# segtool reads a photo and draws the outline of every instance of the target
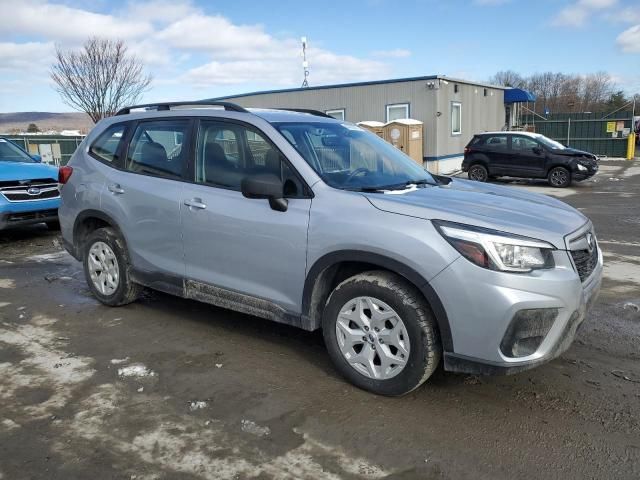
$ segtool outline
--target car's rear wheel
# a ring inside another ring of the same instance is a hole
[[[406,394],[416,388],[429,378],[439,363],[441,355],[441,348],[436,324],[430,309],[419,291],[399,276],[385,271],[370,271],[350,278],[341,283],[330,295],[323,316],[323,335],[330,357],[340,373],[356,386],[377,394],[395,396]]]
[[[468,179],[481,182],[487,182],[489,175],[486,167],[480,164],[473,164],[469,169],[468,174]]]
[[[562,167],[555,167],[549,171],[548,177],[548,181],[551,186],[558,188],[563,188],[568,187],[571,183],[571,174],[566,168]]]
[[[93,294],[101,303],[111,306],[118,306],[127,304],[136,300],[141,292],[142,287],[131,280],[129,255],[123,240],[113,228],[105,227],[96,230],[90,234],[85,244],[83,262],[86,280]]]

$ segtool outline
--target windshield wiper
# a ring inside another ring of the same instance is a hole
[[[427,179],[422,179],[420,180],[413,180],[400,183],[380,186],[375,187],[376,190],[402,190],[414,185],[416,186],[423,185],[435,185]]]

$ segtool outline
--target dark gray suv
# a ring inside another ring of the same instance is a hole
[[[487,132],[475,135],[465,148],[462,170],[468,172],[469,180],[482,181],[503,176],[525,178],[546,178],[552,187],[568,187],[572,181],[586,180],[598,172],[598,159],[594,154],[570,148],[539,134],[524,132],[502,132]]]
[[[398,395],[411,391],[427,379],[443,358],[445,370],[478,373],[513,373],[555,358],[569,346],[600,286],[603,259],[590,221],[578,211],[555,199],[510,188],[433,175],[376,135],[318,112],[246,109],[230,103],[186,103],[131,107],[97,124],[60,173],[62,196],[60,219],[65,247],[83,263],[88,285],[102,304],[116,306],[135,301],[144,286],[310,330],[322,329],[328,351],[337,369],[356,386],[381,394]]]

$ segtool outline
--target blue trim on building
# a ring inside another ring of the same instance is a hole
[[[463,157],[465,153],[460,153],[456,154],[452,154],[440,156],[424,157],[423,158],[424,161],[436,161],[443,160],[451,158],[459,157]]]

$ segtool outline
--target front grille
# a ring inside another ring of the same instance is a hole
[[[578,273],[581,280],[583,282],[589,277],[597,265],[598,259],[598,248],[595,244],[591,251],[587,250],[572,250],[571,254]]]
[[[17,181],[7,182],[3,182],[0,186],[0,194],[6,198],[9,202],[22,202],[42,200],[59,198],[60,194],[57,182],[53,179],[40,179],[36,180]]]
[[[7,223],[13,223],[34,220],[42,219],[42,220],[58,216],[57,215],[57,209],[50,209],[48,210],[43,210],[34,212],[30,212],[16,213],[7,215],[6,219]]]

